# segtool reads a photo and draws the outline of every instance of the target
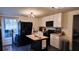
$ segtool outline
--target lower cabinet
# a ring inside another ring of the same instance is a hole
[[[69,42],[66,38],[65,36],[61,36],[58,34],[50,34],[50,45],[54,47],[59,49],[60,50],[65,51],[69,51]]]
[[[38,50],[36,51],[41,50],[41,41],[32,41],[31,48],[34,50]]]
[[[56,48],[60,49],[60,36],[57,34],[50,34],[50,45]]]
[[[47,50],[47,45],[46,40],[38,40],[36,41],[32,41],[31,43],[31,47],[33,50],[38,51]]]

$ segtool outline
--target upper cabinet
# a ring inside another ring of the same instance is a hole
[[[42,20],[40,24],[42,26],[46,26],[46,22],[49,21],[53,21],[54,23],[53,22],[54,27],[62,27],[61,24],[62,17],[62,13],[58,13],[53,15],[47,16],[42,18]]]
[[[62,17],[62,13],[58,13],[58,14],[53,15],[54,23],[54,27],[62,27],[61,24]]]

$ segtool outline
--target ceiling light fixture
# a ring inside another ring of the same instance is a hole
[[[28,19],[32,19],[36,16],[32,13],[34,12],[30,12],[27,16],[28,16]]]
[[[30,12],[30,14],[28,14],[28,17],[35,17],[33,13],[34,12]]]

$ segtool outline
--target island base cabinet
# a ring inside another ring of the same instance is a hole
[[[31,48],[36,51],[42,51],[47,50],[47,47],[46,40],[36,40],[38,41],[34,41],[30,42],[33,44],[31,44]]]

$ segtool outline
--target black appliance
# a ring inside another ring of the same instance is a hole
[[[20,34],[18,35],[16,35],[16,39],[18,47],[19,46],[23,46],[29,44],[30,44],[30,39],[26,37],[26,35],[30,35],[32,32],[32,22],[20,22]]]
[[[52,30],[49,30],[45,32],[44,31],[43,35],[48,37],[47,41],[47,45],[51,46],[50,45],[50,34],[52,33],[56,33]]]
[[[2,51],[2,39],[1,28],[0,31],[0,51]]]
[[[22,22],[20,23],[21,25],[21,34],[23,34],[28,35],[32,33],[32,22]]]
[[[46,23],[46,27],[53,27],[53,21],[47,21]]]
[[[50,34],[55,32],[53,30],[49,30],[45,32],[44,31],[43,35],[48,37],[47,44],[48,45],[50,46]],[[53,27],[53,21],[47,21],[46,23],[46,27],[50,27],[48,28]]]

